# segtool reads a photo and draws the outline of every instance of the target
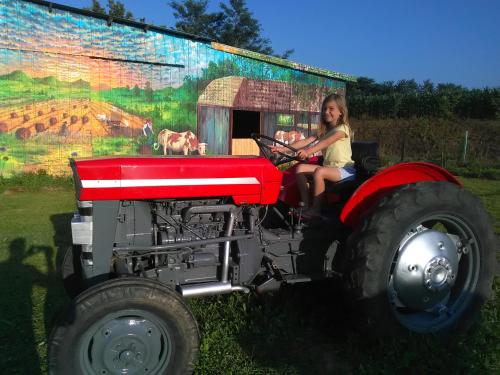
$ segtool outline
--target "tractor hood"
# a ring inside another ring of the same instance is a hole
[[[271,204],[276,202],[280,189],[282,174],[272,163],[263,157],[219,156],[215,157],[205,156],[177,157],[114,157],[78,160],[70,159],[70,164],[73,171],[77,197],[78,200],[133,200],[175,198],[194,198],[231,196],[236,204]]]

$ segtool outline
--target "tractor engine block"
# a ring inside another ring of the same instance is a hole
[[[180,242],[184,242],[218,237],[224,229],[225,222],[223,213],[204,213],[192,215],[186,220],[186,212],[191,207],[220,205],[222,203],[218,200],[209,201],[206,200],[202,201],[173,201],[151,202],[151,210],[153,222],[155,245],[161,245]]]
[[[198,213],[191,213],[190,209],[195,208],[203,212],[203,207],[211,207],[223,204],[221,198],[211,200],[169,200],[122,202],[120,211],[125,211],[124,215],[129,218],[122,223],[121,237],[134,238],[134,244],[141,243],[145,244],[145,251],[133,251],[120,255],[115,262],[115,268],[118,273],[134,274],[156,279],[170,285],[198,282],[213,281],[217,279],[217,269],[220,265],[219,255],[220,251],[220,244],[216,243],[185,247],[181,244],[216,238],[222,236],[226,225],[224,212]],[[170,245],[169,249],[161,250],[147,251],[147,247]]]

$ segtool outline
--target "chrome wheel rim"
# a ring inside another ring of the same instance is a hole
[[[389,301],[393,312],[401,324],[412,331],[425,333],[438,331],[454,324],[470,303],[478,283],[480,262],[478,240],[470,225],[460,218],[451,214],[444,213],[428,216],[410,226],[406,234],[399,243],[395,252],[389,273],[387,288]]]

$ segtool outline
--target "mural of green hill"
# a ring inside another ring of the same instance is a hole
[[[81,79],[68,83],[65,84],[69,84],[72,88],[79,88],[86,89],[90,89],[90,83]]]
[[[33,79],[36,83],[43,84],[51,86],[56,86],[61,84],[62,83],[53,76],[46,76],[48,77],[39,78],[35,78]]]
[[[32,82],[32,78],[30,77],[24,72],[20,70],[16,70],[12,72],[1,76],[0,75],[0,80],[6,80],[22,82]]]
[[[31,78],[25,71],[17,70],[0,76],[0,94],[1,106],[3,107],[36,101],[67,98],[73,99],[82,98],[90,98],[90,89],[90,83],[81,79],[71,82],[62,81],[53,76]]]
[[[72,82],[62,81],[58,80],[56,77],[52,76],[43,77],[39,78],[33,78],[24,72],[20,70],[16,70],[12,72],[1,76],[0,75],[0,80],[4,80],[13,81],[21,83],[30,84],[34,83],[44,85],[50,86],[67,87],[75,88],[90,89],[90,83],[81,79]]]

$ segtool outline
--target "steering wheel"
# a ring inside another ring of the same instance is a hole
[[[291,146],[281,141],[275,139],[266,135],[252,133],[251,136],[252,138],[257,144],[265,157],[267,158],[276,166],[292,161],[296,161],[299,160],[295,154],[299,151]],[[272,151],[269,145],[263,142],[262,139],[265,139],[285,147],[294,153],[293,156],[279,151],[275,152]]]

